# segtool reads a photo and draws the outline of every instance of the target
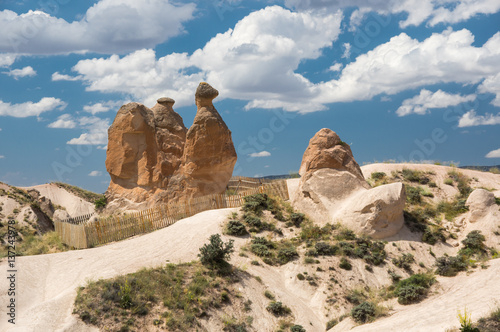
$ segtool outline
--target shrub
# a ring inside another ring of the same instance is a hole
[[[406,199],[408,203],[413,204],[420,204],[422,200],[421,197],[421,190],[418,188],[407,185],[405,186],[406,190]]]
[[[104,208],[107,204],[107,199],[103,194],[102,196],[94,201],[95,208],[96,210],[100,210]]]
[[[306,332],[306,330],[303,326],[299,325],[295,325],[290,328],[290,331],[293,332]]]
[[[425,295],[427,291],[424,287],[412,284],[411,284],[401,287],[400,286],[396,292],[396,296],[398,297],[398,302],[401,304],[409,304],[417,302]]]
[[[290,246],[283,248],[279,249],[277,255],[278,263],[282,265],[287,263],[293,260],[299,256],[294,246]]]
[[[244,204],[242,208],[244,212],[252,212],[257,215],[261,215],[263,210],[264,210],[268,208],[268,198],[267,194],[262,194],[261,193],[257,194],[251,195],[244,197]]]
[[[351,290],[345,297],[345,298],[348,302],[352,304],[357,305],[361,304],[361,303],[366,301],[367,297],[362,291],[358,290]]]
[[[352,269],[352,265],[351,264],[345,257],[342,257],[340,261],[339,267],[346,270],[350,270]]]
[[[275,296],[268,290],[267,289],[264,293],[264,296],[269,299],[271,300],[275,300]]]
[[[414,256],[410,253],[404,253],[398,258],[394,258],[392,261],[394,265],[400,268],[402,268],[408,271],[411,271],[411,266],[415,261]]]
[[[444,180],[444,184],[448,185],[453,186],[454,184],[453,180],[449,178],[448,178]]]
[[[372,303],[368,302],[363,302],[351,310],[351,315],[356,322],[361,323],[365,323],[371,320],[375,317],[375,307]]]
[[[198,256],[202,264],[213,268],[216,267],[222,267],[230,257],[230,256],[234,251],[234,240],[230,240],[224,244],[219,234],[215,234],[210,236],[209,240],[209,244],[204,244],[200,249],[200,254]]]
[[[430,227],[426,227],[426,228],[423,235],[422,236],[422,241],[425,243],[432,245],[436,244],[439,241],[446,242],[446,238],[442,232],[442,228],[437,228],[433,229]]]
[[[495,203],[498,205],[500,205],[500,197],[495,197]]]
[[[462,256],[455,256],[457,257],[449,256],[444,256],[436,259],[436,273],[442,276],[454,276],[460,271],[465,271],[467,268],[467,263]]]
[[[465,199],[461,199],[455,198],[455,200],[451,201],[442,201],[438,204],[437,208],[437,212],[444,213],[447,220],[451,221],[457,216],[468,211],[468,209],[465,205],[466,200]]]
[[[382,172],[374,172],[371,174],[371,178],[375,180],[379,180],[383,179],[386,175],[386,173]]]
[[[291,213],[290,216],[290,220],[296,227],[300,227],[301,223],[304,221],[305,217],[305,215],[301,213]]]
[[[398,302],[402,304],[407,304],[416,302],[420,300],[427,294],[427,290],[431,285],[435,283],[435,279],[433,275],[427,274],[415,274],[410,277],[406,279],[400,280],[397,284],[395,288],[394,293],[398,298]]]
[[[231,220],[227,223],[226,228],[226,233],[229,235],[240,236],[244,235],[248,233],[245,227],[240,221],[235,220]]]
[[[328,321],[326,325],[326,329],[328,330],[332,328],[338,324],[338,320],[337,319],[333,319],[329,321]]]
[[[338,254],[339,250],[339,246],[333,246],[327,243],[323,242],[319,242],[315,244],[315,251],[317,255],[332,256]],[[312,256],[316,256],[316,255],[312,255]]]
[[[303,274],[299,273],[297,275],[297,279],[302,280],[300,281],[305,280],[305,276]]]
[[[486,247],[484,243],[485,239],[484,235],[482,235],[480,230],[473,230],[468,234],[464,240],[461,241],[464,247],[460,249],[459,253],[467,256],[471,256],[475,254],[484,254],[486,251]]]
[[[464,310],[464,314],[462,314],[459,310],[458,315],[459,321],[461,326],[459,330],[462,332],[479,332],[479,329],[473,327],[470,313],[468,313],[466,307]]]
[[[266,246],[258,243],[253,243],[250,248],[251,252],[255,254],[260,257],[270,257],[274,254],[268,249],[270,248]]]
[[[328,239],[333,229],[332,225],[328,224],[322,227],[320,227],[311,223],[305,223],[305,225],[302,225],[301,229],[300,238],[303,240],[313,240]]]
[[[277,316],[286,316],[290,314],[291,312],[290,308],[289,308],[281,303],[283,302],[275,301],[271,301],[267,307],[265,308],[274,315]]]
[[[347,229],[341,229],[336,237],[337,240],[354,240],[356,239],[356,235],[353,230]]]
[[[260,218],[253,214],[249,213],[245,213],[245,214],[243,217],[245,223],[250,227],[260,230],[262,226],[262,222]]]

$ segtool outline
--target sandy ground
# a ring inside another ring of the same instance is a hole
[[[488,314],[500,305],[500,284],[498,280],[500,273],[500,258],[489,262],[490,267],[484,270],[479,270],[469,275],[464,273],[452,278],[438,277],[439,284],[436,286],[438,293],[417,304],[406,306],[396,304],[390,317],[381,318],[373,323],[355,327],[350,318],[345,320],[329,331],[333,332],[348,331],[358,332],[381,331],[400,331],[411,332],[446,331],[446,329],[459,326],[457,315],[459,309],[463,313],[465,307],[472,315],[472,319],[476,320]]]

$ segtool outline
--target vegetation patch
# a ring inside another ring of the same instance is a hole
[[[273,265],[282,265],[287,263],[299,257],[295,246],[292,242],[288,240],[274,241],[269,240],[263,237],[253,237],[250,244],[250,251],[256,255],[263,258],[263,260],[266,264]]]
[[[431,285],[435,284],[435,277],[431,274],[415,274],[410,277],[406,279],[401,280],[395,285],[394,289],[393,294],[398,297],[398,302],[401,304],[408,304],[415,303],[420,301],[426,296]]]
[[[54,182],[52,183],[56,185],[61,188],[62,188],[75,195],[87,201],[93,203],[97,203],[95,202],[103,199],[103,195],[102,194],[98,194],[90,191],[85,190],[76,186],[60,182]]]
[[[151,269],[143,269],[138,272],[110,279],[89,282],[85,287],[80,287],[75,301],[74,314],[78,315],[84,322],[94,325],[103,330],[114,331],[143,330],[145,326],[154,325],[161,329],[186,331],[196,329],[200,327],[199,319],[207,315],[212,309],[221,307],[231,299],[235,301],[240,300],[234,294],[232,284],[239,279],[234,273],[222,277],[216,270],[211,270],[199,263],[186,263],[177,265],[169,264],[163,267]],[[227,324],[229,331],[243,331],[235,328],[237,324]]]

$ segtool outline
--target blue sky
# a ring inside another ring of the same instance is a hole
[[[199,82],[207,81],[221,92],[214,104],[232,131],[238,158],[235,174],[248,176],[282,174],[297,171],[309,139],[323,126],[336,131],[351,147],[359,164],[388,160],[403,161],[453,161],[462,165],[498,165],[500,159],[500,0],[405,0],[401,1],[361,0],[256,1],[226,0],[203,1],[133,0],[56,0],[38,1],[2,0],[0,7],[0,180],[19,187],[61,180],[99,193],[106,190],[110,180],[105,168],[107,130],[120,106],[129,101],[139,101],[152,108],[159,96],[176,99],[175,109],[189,127],[195,115],[194,92]]]

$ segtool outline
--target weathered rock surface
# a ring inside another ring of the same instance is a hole
[[[340,221],[349,228],[358,233],[370,236],[375,239],[379,239],[395,235],[402,227],[404,223],[404,217],[403,213],[406,197],[404,185],[401,183],[394,183],[381,186],[368,190],[363,190],[358,192],[345,201],[340,210],[334,214],[333,218]]]
[[[354,158],[349,145],[341,140],[339,136],[334,131],[324,128],[317,132],[311,139],[303,157],[299,173],[302,176],[308,172],[326,168],[348,171],[360,179],[364,180],[361,170]]]
[[[404,222],[403,213],[406,196],[403,183],[386,185],[371,189],[369,185],[365,180],[349,146],[341,141],[338,135],[329,129],[323,128],[311,140],[304,154],[300,169],[301,179],[293,203],[295,207],[304,212],[317,223],[322,224],[329,222],[340,222],[360,234],[367,235],[373,238],[382,238],[394,235],[402,228]]]
[[[469,222],[474,223],[480,220],[486,216],[490,213],[490,207],[496,206],[494,194],[484,189],[475,189],[469,196],[465,205],[469,207],[469,212],[467,218]]]
[[[206,83],[200,83],[195,96],[198,110],[193,124],[189,130],[185,126],[181,116],[173,110],[174,100],[170,98],[160,98],[155,106],[150,109],[139,103],[130,103],[121,107],[108,131],[108,145],[106,167],[111,177],[111,181],[107,194],[110,208],[125,208],[138,209],[152,206],[158,203],[224,192],[237,159],[230,131],[213,105],[212,100],[218,95],[218,91]]]

